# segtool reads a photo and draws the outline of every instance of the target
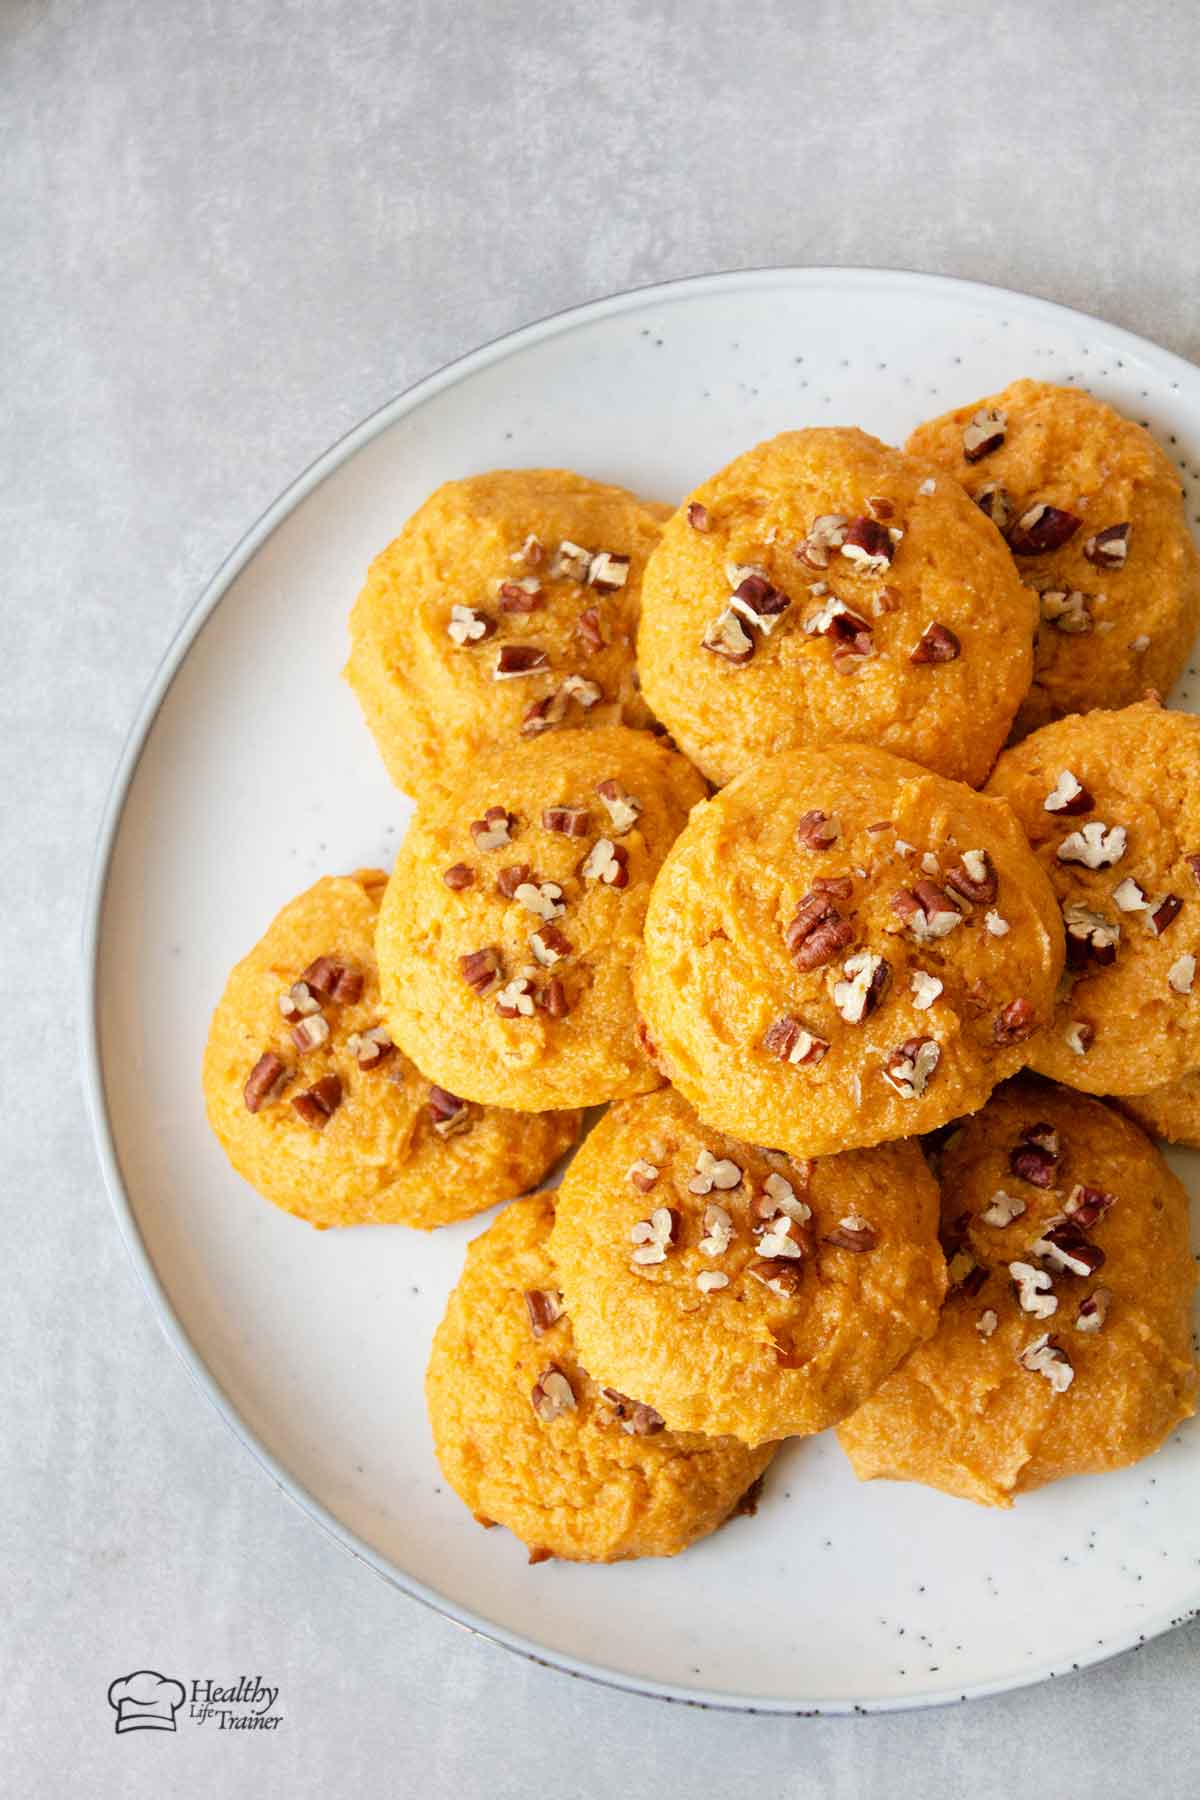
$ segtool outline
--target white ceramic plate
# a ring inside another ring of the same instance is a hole
[[[784,1710],[886,1708],[950,1699],[1042,1679],[1135,1643],[1200,1608],[1200,1429],[1186,1428],[1142,1468],[1044,1489],[1004,1516],[909,1486],[854,1483],[832,1436],[787,1448],[777,1461],[762,1508],[676,1560],[599,1568],[527,1564],[506,1533],[481,1531],[439,1478],[423,1411],[422,1378],[429,1339],[476,1223],[427,1237],[395,1227],[317,1234],[262,1202],[230,1172],[202,1117],[198,1072],[209,1015],[227,972],[285,900],[321,873],[391,860],[410,807],[389,785],[340,671],[348,611],[369,559],[440,480],[496,466],[563,464],[668,501],[754,441],[788,426],[853,422],[897,442],[918,419],[1028,375],[1085,384],[1152,428],[1180,463],[1195,511],[1193,461],[1200,456],[1200,372],[1154,346],[1091,319],[1034,299],[943,279],[871,271],[779,270],[705,278],[610,299],[528,328],[453,365],[386,407],[302,476],[251,532],[210,586],[159,672],[120,767],[100,848],[85,946],[94,1008],[84,1056],[98,1140],[119,1220],[166,1332],[235,1431],[294,1499],[405,1591],[517,1649],[578,1673],[696,1703]]]

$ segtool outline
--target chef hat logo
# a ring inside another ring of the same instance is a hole
[[[140,1670],[113,1681],[108,1691],[108,1703],[116,1712],[115,1730],[118,1734],[133,1730],[148,1729],[176,1731],[175,1712],[184,1703],[185,1691],[178,1681],[149,1670]]]

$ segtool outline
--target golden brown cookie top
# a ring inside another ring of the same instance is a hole
[[[319,1227],[400,1222],[426,1228],[472,1215],[537,1183],[576,1138],[581,1120],[577,1111],[529,1118],[474,1105],[426,1080],[394,1044],[383,1019],[373,940],[386,875],[363,869],[348,877],[323,877],[282,909],[255,948],[233,969],[213,1018],[204,1059],[204,1090],[209,1121],[238,1172],[277,1205]]]
[[[1061,926],[1051,889],[1008,807],[876,749],[846,745],[786,753],[748,772],[696,811],[663,867],[651,898],[637,983],[640,1004],[664,1071],[707,1121],[735,1135],[809,1156],[920,1133],[982,1104],[995,1083],[1023,1066],[1032,1034],[1050,1019],[1063,955]]]
[[[941,1158],[942,1220],[951,1284],[940,1329],[839,1432],[858,1474],[920,1480],[982,1502],[1007,1506],[1012,1495],[1066,1475],[1123,1466],[1150,1452],[1195,1405],[1196,1375],[1190,1335],[1190,1307],[1197,1274],[1189,1251],[1188,1196],[1137,1127],[1099,1102],[1026,1078],[1005,1086],[948,1141]]]
[[[1126,705],[1151,686],[1167,692],[1182,671],[1200,620],[1200,562],[1185,519],[1178,473],[1149,432],[1085,391],[1021,379],[1003,390],[917,427],[907,448],[949,470],[1005,535],[1022,578],[1039,596],[1040,619],[1033,686],[1017,718],[1019,736],[1065,713]]]
[[[1076,715],[1045,727],[1002,756],[987,790],[1011,804],[1056,894],[1066,926],[1068,987],[1059,1002],[1052,1029],[1030,1048],[1030,1063],[1043,1073],[1092,1093],[1136,1093],[1161,1084],[1200,1064],[1200,988],[1195,962],[1200,953],[1200,719],[1144,701],[1119,711]]]
[[[938,469],[854,429],[816,428],[782,434],[748,451],[696,489],[667,525],[646,572],[637,654],[645,698],[688,756],[717,785],[776,751],[842,738],[871,743],[973,784],[983,781],[1007,733],[1032,671],[1033,607],[993,529]]]
[[[552,1199],[543,1193],[513,1204],[469,1246],[462,1275],[437,1331],[426,1379],[426,1392],[437,1457],[450,1484],[482,1524],[501,1523],[529,1546],[532,1562],[554,1557],[602,1562],[647,1555],[673,1555],[723,1522],[769,1463],[773,1446],[753,1450],[732,1440],[667,1432],[654,1408],[594,1381],[580,1363],[547,1245],[553,1220]]]
[[[494,472],[444,484],[427,500],[373,565],[351,617],[351,655],[346,668],[394,781],[419,797],[430,783],[445,783],[480,750],[566,728],[650,721],[634,677],[634,647],[643,569],[668,509],[567,471],[535,469]]]
[[[934,1331],[945,1286],[944,1261],[937,1240],[938,1190],[914,1141],[809,1162],[756,1148],[709,1129],[674,1090],[664,1090],[612,1107],[587,1139],[560,1188],[551,1245],[580,1352],[596,1376],[650,1400],[672,1428],[731,1434],[751,1443],[821,1431],[861,1404],[917,1342]]]
[[[1119,1105],[1143,1130],[1170,1143],[1200,1148],[1200,1070],[1192,1070],[1172,1081],[1135,1096],[1121,1096]]]
[[[652,735],[617,726],[546,736],[479,759],[463,771],[453,794],[431,794],[420,808],[402,847],[381,909],[377,945],[386,1010],[397,1040],[446,1086],[484,1103],[540,1108],[592,1104],[653,1087],[658,1079],[639,1046],[630,977],[652,880],[705,785],[685,760]]]

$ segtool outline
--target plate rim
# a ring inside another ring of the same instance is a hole
[[[283,488],[222,560],[172,636],[135,711],[105,797],[85,890],[80,948],[80,1057],[83,1097],[99,1166],[122,1240],[160,1328],[199,1391],[279,1490],[340,1546],[400,1592],[470,1632],[536,1664],[609,1688],[706,1710],[798,1716],[843,1716],[912,1711],[1015,1691],[1100,1664],[1170,1632],[1200,1611],[1200,1591],[1189,1601],[1065,1663],[1046,1661],[997,1679],[858,1700],[779,1698],[684,1686],[613,1668],[546,1647],[460,1604],[406,1572],[344,1524],[256,1437],[188,1334],[152,1262],[125,1186],[108,1111],[99,1038],[99,975],[102,920],[110,871],[130,790],[155,720],[194,643],[243,571],[278,529],[319,486],[379,435],[450,387],[540,342],[641,306],[739,290],[801,289],[834,279],[880,289],[904,287],[996,302],[1104,333],[1110,341],[1192,382],[1200,373],[1196,365],[1144,336],[1068,305],[994,284],[945,274],[865,265],[774,265],[740,267],[640,285],[554,311],[510,330],[439,366],[374,409],[337,439]]]

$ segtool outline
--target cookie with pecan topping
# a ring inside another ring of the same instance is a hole
[[[1031,1036],[1050,1020],[1063,957],[1063,932],[1052,890],[1008,806],[877,749],[854,745],[788,752],[756,766],[698,809],[667,858],[651,896],[636,984],[641,1009],[664,1071],[706,1121],[737,1136],[804,1155],[823,1155],[920,1133],[981,1105],[996,1083],[1025,1065]],[[837,833],[814,833],[813,814],[822,814]]]
[[[1180,480],[1169,458],[1147,430],[1080,389],[1022,379],[1000,392],[920,425],[908,439],[908,450],[939,464],[960,482],[1007,539],[1020,576],[1038,596],[1039,618],[1033,684],[1018,713],[1013,735],[1019,737],[1059,716],[1100,707],[1125,707],[1150,686],[1166,694],[1182,672],[1200,623],[1200,560],[1184,512]]]
[[[282,909],[257,945],[232,971],[212,1021],[202,1070],[208,1120],[237,1172],[274,1204],[321,1229],[333,1226],[400,1223],[426,1229],[467,1217],[536,1185],[575,1141],[582,1121],[578,1111],[545,1112],[534,1117],[478,1106],[426,1079],[396,1047],[383,1019],[373,940],[386,875],[362,869],[351,876],[322,878]]]
[[[667,524],[647,567],[638,642],[639,668],[646,699],[688,756],[718,786],[770,753],[837,738],[872,743],[971,784],[982,783],[1003,741],[1032,674],[1033,605],[995,531],[934,467],[854,429],[816,428],[783,434],[744,454],[699,487]]]
[[[772,1459],[774,1445],[752,1449],[732,1439],[671,1432],[651,1405],[593,1377],[582,1365],[549,1250],[553,1197],[543,1193],[512,1204],[468,1247],[464,1269],[437,1330],[426,1377],[426,1396],[437,1457],[447,1481],[482,1525],[502,1524],[528,1547],[532,1563],[552,1557],[593,1563],[676,1554],[729,1519]]]
[[[568,471],[533,469],[490,473],[444,484],[419,508],[392,544],[376,559],[350,616],[351,651],[345,671],[395,784],[418,797],[430,784],[452,784],[459,767],[486,748],[565,729],[622,723],[644,727],[651,719],[636,686],[634,647],[643,570],[668,509]]]
[[[1200,1065],[1200,793],[1200,718],[1145,701],[1112,713],[1099,710],[1048,724],[1002,755],[986,791],[1005,799],[1016,813],[1056,893],[1066,927],[1067,975],[1052,1025],[1030,1048],[1030,1065],[1059,1081],[1099,1095],[1139,1094],[1173,1081]]]
[[[820,1431],[847,1415],[935,1328],[945,1287],[944,1259],[937,1241],[937,1187],[914,1141],[810,1161],[764,1150],[710,1130],[676,1091],[665,1089],[612,1107],[586,1140],[558,1191],[551,1247],[580,1354],[595,1377],[650,1401],[672,1428],[734,1435],[749,1444]]]
[[[403,844],[381,910],[376,946],[387,1018],[399,1044],[438,1081],[475,1102],[533,1110],[595,1104],[655,1087],[660,1079],[639,1045],[631,977],[651,882],[705,784],[687,762],[650,733],[612,727],[546,736],[480,758],[461,772],[453,795],[438,789],[424,798]]]
[[[951,1284],[938,1331],[838,1431],[858,1478],[916,1481],[982,1504],[1007,1507],[1017,1495],[1063,1477],[1124,1467],[1150,1455],[1195,1408],[1198,1382],[1191,1337],[1191,1305],[1197,1274],[1189,1250],[1188,1194],[1141,1131],[1112,1108],[1026,1076],[1002,1088],[946,1142],[940,1157],[942,1228]]]

